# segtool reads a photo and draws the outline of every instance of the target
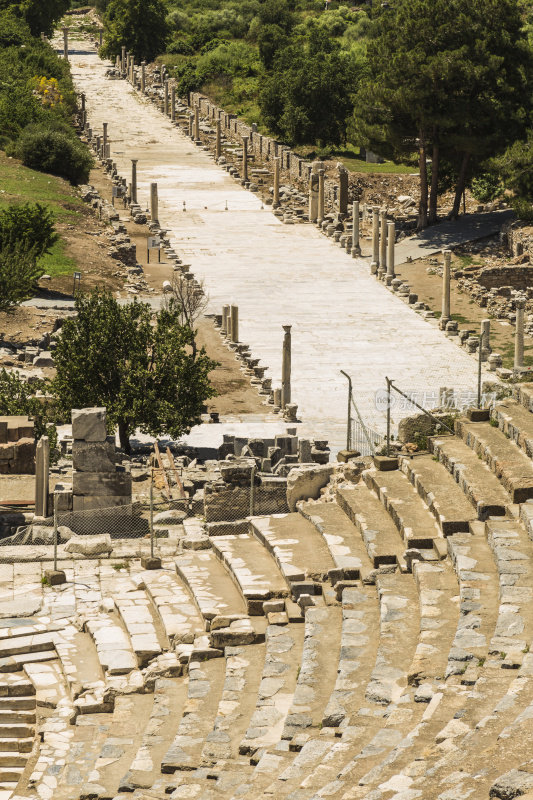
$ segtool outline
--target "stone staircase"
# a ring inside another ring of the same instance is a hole
[[[366,469],[357,485],[337,485],[335,501],[301,501],[295,513],[250,518],[248,531],[209,537],[202,550],[187,550],[146,572],[137,560],[115,570],[106,562],[65,562],[69,583],[61,593],[31,577],[32,590],[42,596],[42,609],[34,618],[0,630],[0,800],[10,796],[72,800],[83,797],[112,798],[123,791],[139,798],[257,799],[422,800],[520,796],[533,787],[533,767],[528,746],[533,730],[533,621],[529,612],[533,589],[533,386],[522,385],[484,421],[457,420],[455,436],[433,436],[428,452],[400,458],[397,470]]]

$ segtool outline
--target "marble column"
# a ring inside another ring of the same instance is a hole
[[[215,157],[217,161],[221,156],[221,123],[220,119],[216,119],[216,138]]]
[[[439,325],[442,331],[444,330],[448,321],[450,321],[450,314],[451,310],[450,301],[450,288],[451,266],[451,250],[444,250],[443,256],[444,260],[443,265],[442,303],[442,311]]]
[[[200,141],[200,131],[199,112],[199,108],[197,104],[194,108],[194,135],[196,142]]]
[[[282,379],[281,402],[281,408],[285,408],[291,401],[291,325],[283,325],[284,334],[282,356]]]
[[[155,182],[150,184],[150,213],[152,222],[158,222],[158,184]]]
[[[308,184],[309,188],[309,221],[313,223],[317,221],[318,211],[319,178],[317,172],[311,171]]]
[[[175,123],[175,116],[176,90],[175,85],[172,85],[170,95],[170,113],[171,121]]]
[[[280,204],[279,196],[280,180],[280,159],[275,157],[274,161],[273,184],[273,208],[278,208]]]
[[[169,114],[169,91],[168,80],[164,80],[164,114],[167,118]]]
[[[132,168],[131,171],[131,202],[137,204],[137,167],[138,159],[131,159]]]
[[[63,30],[64,52],[64,56],[65,60],[69,61],[69,43],[68,38],[69,28],[65,27]]]
[[[36,448],[35,463],[36,461],[35,486],[35,515],[38,517],[47,517],[48,507],[49,479],[49,440],[47,436],[42,436],[38,442]]]
[[[318,214],[317,221],[320,226],[324,220],[325,210],[325,170],[321,168],[318,172]]]
[[[243,153],[242,160],[242,165],[243,179],[246,183],[249,180],[248,175],[248,137],[243,135],[242,140]]]
[[[231,308],[230,319],[231,330],[231,334],[230,338],[233,343],[238,343],[239,339],[239,325],[238,306],[232,304]]]
[[[338,203],[339,213],[343,215],[347,215],[348,209],[348,171],[342,163],[338,163],[337,167],[339,179],[339,192]]]
[[[380,211],[379,207],[374,207],[372,219],[372,251],[371,274],[376,274],[379,266],[379,215]]]
[[[387,225],[387,261],[386,284],[390,286],[395,274],[395,252],[396,230],[395,223],[390,221]]]
[[[380,247],[379,268],[378,273],[382,278],[386,272],[387,254],[387,226],[386,209],[382,208],[380,211]]]
[[[516,312],[515,342],[514,365],[514,369],[518,371],[524,368],[524,313],[526,301],[524,297],[518,297],[515,302]]]
[[[102,141],[103,153],[103,157],[106,158],[107,156],[108,130],[108,123],[104,121],[103,126],[103,134]]]
[[[126,47],[122,45],[121,52],[121,71],[124,72],[126,71]]]
[[[354,201],[352,211],[353,222],[352,233],[352,243],[351,254],[353,258],[360,256],[361,252],[360,247],[360,216],[359,201]]]
[[[222,326],[221,330],[224,335],[229,337],[230,333],[230,316],[231,310],[230,305],[224,305],[222,309]]]

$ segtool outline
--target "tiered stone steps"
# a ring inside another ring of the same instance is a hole
[[[247,609],[244,600],[224,566],[211,550],[200,551],[177,557],[175,563],[177,573],[189,590],[196,606],[208,627],[214,617],[221,614],[239,614],[246,613]]]
[[[138,663],[129,638],[125,630],[119,625],[108,614],[100,613],[87,621],[87,629],[94,641],[101,666],[105,673],[112,675],[124,675],[137,668]]]
[[[24,673],[14,673],[0,676],[0,791],[14,790],[23,773],[34,744],[36,709],[35,687]]]
[[[509,398],[497,404],[492,411],[492,419],[497,422],[499,428],[504,434],[508,438],[516,444],[529,458],[533,458],[533,413],[518,402]]]
[[[313,527],[298,513],[257,517],[250,518],[250,532],[273,556],[289,587],[293,581],[313,580],[320,581],[327,580],[328,572],[335,566],[326,544]]]
[[[304,642],[301,662],[298,675],[295,694],[285,722],[281,738],[285,740],[291,740],[299,734],[309,734],[311,728],[316,736],[323,724],[325,709],[336,681],[340,654],[342,611],[339,607],[332,606],[308,607],[305,616]]]
[[[209,765],[230,760],[239,759],[239,745],[249,725],[251,717],[254,711],[265,660],[266,649],[264,643],[245,646],[225,648],[225,678],[215,720],[212,729],[208,734],[202,749],[201,760],[202,764]]]
[[[261,749],[265,749],[274,745],[281,739],[287,717],[294,701],[298,671],[300,667],[302,656],[304,632],[303,625],[269,625],[266,630],[265,642],[266,646],[266,655],[256,701],[256,706],[239,747],[240,754],[252,755]]]
[[[273,558],[261,543],[254,537],[249,534],[240,534],[232,536],[217,536],[212,539],[213,552],[229,571],[246,604],[247,613],[251,615],[263,615],[263,602],[272,598],[286,597],[289,592],[287,583]]]
[[[477,518],[476,512],[461,489],[444,466],[436,461],[431,455],[421,454],[400,459],[401,470],[407,477],[434,516],[443,535],[447,536],[454,533],[469,531],[469,523]]]
[[[492,515],[505,515],[506,509],[512,502],[511,498],[496,476],[490,469],[462,439],[452,435],[430,438],[430,449],[433,454],[446,468],[451,474],[477,512],[477,519],[483,520]]]
[[[300,783],[299,788],[312,796],[341,796],[354,781],[354,774],[363,774],[373,766],[378,755],[382,756],[400,742],[412,724],[414,705],[408,696],[413,693],[407,686],[409,669],[413,659],[419,637],[420,621],[416,588],[411,575],[378,575],[377,586],[380,602],[380,636],[376,661],[365,689],[361,707],[352,710],[349,725],[343,730],[342,737],[327,751],[322,759]]]
[[[176,732],[172,742],[161,762],[161,772],[172,773],[179,769],[189,771],[202,766],[202,753],[208,736],[214,725],[225,680],[225,664],[223,659],[218,658],[202,662],[192,660],[189,664],[188,693],[181,718],[176,727]]]
[[[406,548],[413,548],[424,551],[425,558],[439,560],[439,550],[436,540],[442,540],[442,533],[435,519],[405,475],[399,471],[381,472],[375,469],[363,471],[363,477],[367,486],[376,492],[389,515],[393,520],[404,541]]]
[[[404,556],[405,546],[393,521],[386,511],[376,494],[362,482],[353,488],[338,488],[336,498],[337,504],[354,524],[362,537],[369,557],[375,569],[381,565],[397,564],[404,569],[405,565]]]
[[[171,645],[180,643],[191,644],[197,635],[200,635],[205,628],[203,619],[192,601],[189,593],[175,572],[175,565],[171,560],[162,564],[163,569],[143,572],[143,579],[148,594],[160,617],[167,639]]]
[[[533,497],[533,462],[519,449],[515,443],[506,437],[502,431],[487,422],[471,422],[460,418],[455,424],[457,433],[466,443],[488,466],[501,482],[503,486],[509,494],[513,503],[521,503]]]
[[[181,719],[187,697],[188,679],[166,678],[161,677],[156,679],[154,688],[153,701],[150,716],[144,728],[140,741],[127,770],[120,781],[122,786],[130,785],[148,789],[161,779],[161,764],[176,734],[176,720]]]
[[[329,576],[333,585],[339,580],[358,580],[364,578],[371,572],[373,565],[369,558],[359,532],[340,507],[333,503],[316,502],[318,503],[302,503],[300,507],[300,514],[311,523],[319,533],[327,545],[335,569],[329,571]]]
[[[121,592],[115,596],[114,601],[127,632],[136,657],[138,666],[142,667],[162,652],[162,647],[158,637],[150,609],[150,601],[145,591],[133,589],[133,590]]]

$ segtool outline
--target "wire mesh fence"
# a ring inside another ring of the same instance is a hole
[[[36,559],[57,561],[78,553],[100,558],[115,557],[119,551],[122,558],[161,554],[164,547],[167,553],[179,551],[183,538],[205,532],[216,534],[242,532],[233,526],[237,522],[247,525],[247,517],[287,513],[286,482],[282,476],[260,474],[252,458],[250,463],[243,468],[242,474],[230,482],[222,480],[208,481],[200,490],[196,484],[189,495],[184,491],[182,482],[177,483],[158,469],[151,469],[148,494],[133,502],[93,508],[78,510],[62,509],[65,500],[60,493],[54,495],[53,514],[18,527],[12,535],[0,539],[0,563],[10,563],[31,558],[33,552]],[[88,537],[103,540],[94,544],[94,551]],[[83,547],[84,538],[88,547]]]

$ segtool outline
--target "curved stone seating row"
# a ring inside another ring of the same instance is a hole
[[[220,614],[235,614],[246,613],[246,606],[242,596],[233,582],[223,564],[217,559],[212,551],[208,550],[191,553],[177,557],[175,563],[177,573],[189,590],[197,607],[205,622],[208,630],[210,620]]]
[[[398,564],[401,568],[405,568],[404,554],[405,546],[394,523],[374,491],[373,491],[362,482],[353,488],[338,488],[336,496],[336,500],[339,506],[356,527],[366,548],[367,554],[374,567],[391,564]]]
[[[289,741],[300,734],[307,733],[309,729],[314,729],[313,734],[317,734],[320,728],[324,724],[325,710],[335,683],[339,668],[341,641],[341,626],[342,610],[336,606],[307,608],[305,616],[304,641],[302,656],[294,697],[286,718],[281,738]]]
[[[184,585],[178,578],[175,571],[175,565],[173,561],[163,562],[163,570],[147,571],[143,572],[143,581],[146,587],[146,591],[158,613],[170,645],[181,643],[189,644],[193,642],[195,637],[201,634],[204,629],[204,622]]]
[[[381,472],[374,469],[370,469],[363,472],[363,479],[368,487],[376,492],[387,512],[394,522],[404,541],[406,548],[414,548],[424,551],[424,558],[439,560],[438,540],[442,540],[442,533],[435,519],[405,475],[397,470],[390,472]]]
[[[256,751],[273,746],[281,739],[286,719],[294,700],[299,666],[301,662],[304,634],[303,625],[269,625],[266,630],[265,640],[266,652],[261,681],[258,690],[255,709],[250,719],[248,727],[240,743],[239,750],[240,755],[253,755]]]
[[[451,474],[465,495],[476,511],[478,520],[483,520],[492,515],[505,515],[507,507],[512,503],[511,498],[496,476],[490,469],[465,442],[456,436],[451,436],[434,437],[430,439],[429,446],[432,453],[446,468]]]
[[[469,532],[469,523],[477,518],[476,512],[461,489],[450,474],[442,464],[436,463],[431,455],[421,454],[400,459],[400,468],[415,488],[435,518],[441,531],[444,536],[459,532]]]
[[[321,581],[327,580],[328,573],[334,566],[330,553],[325,543],[313,528],[301,514],[294,514],[254,517],[250,518],[250,531],[271,554],[275,560],[289,588],[294,581],[314,580]]]
[[[302,503],[299,510],[301,515],[310,522],[323,538],[331,555],[330,560],[333,562],[329,570],[329,576],[333,584],[338,580],[358,580],[367,576],[372,569],[372,563],[369,559],[359,533],[351,521],[337,504],[331,503],[319,502],[315,503]]]
[[[502,431],[487,422],[471,422],[464,419],[460,419],[455,422],[456,432],[466,443],[488,466],[501,482],[503,486],[510,496],[513,503],[521,503],[533,497],[533,463],[517,446],[514,442],[507,438]]]
[[[249,534],[238,534],[233,536],[221,536],[213,537],[212,544],[214,553],[225,566],[233,579],[246,604],[246,612],[251,615],[263,615],[263,602],[273,598],[287,597],[289,591],[285,580],[271,555],[259,541]]]
[[[213,728],[225,676],[225,667],[223,659],[212,659],[204,662],[190,661],[189,666],[187,697],[179,725],[175,726],[176,734],[161,762],[161,772],[172,773],[178,770],[190,770],[199,767],[202,762],[202,753],[207,737]]]

